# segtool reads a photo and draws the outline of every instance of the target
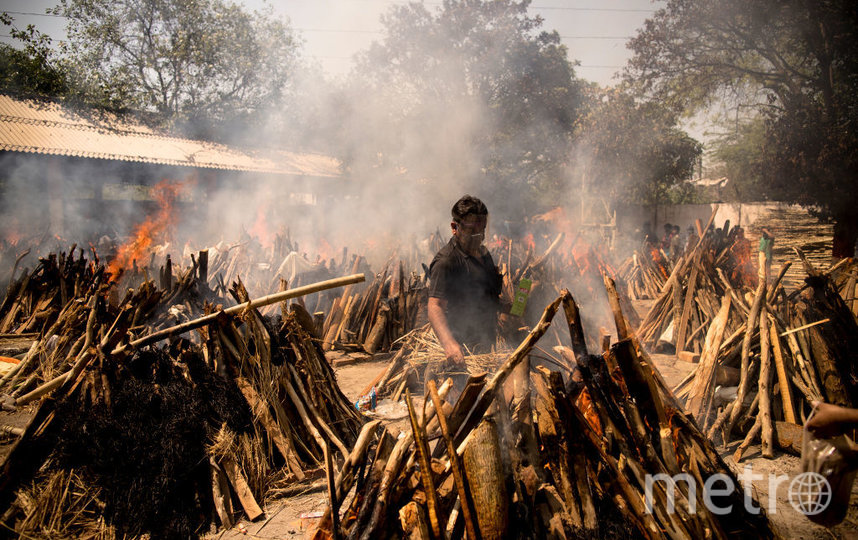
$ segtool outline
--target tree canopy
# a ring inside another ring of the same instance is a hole
[[[630,44],[635,54],[626,77],[652,96],[678,109],[696,108],[715,98],[753,105],[766,126],[764,146],[756,157],[770,195],[819,208],[822,214],[831,216],[858,232],[858,213],[854,212],[858,197],[855,186],[858,175],[858,140],[854,126],[858,120],[858,60],[854,53],[858,35],[858,10],[852,0],[762,0],[754,3],[740,0],[669,0],[666,7],[655,14]],[[835,253],[839,242],[854,243],[854,231],[851,238],[835,239]]]
[[[643,204],[647,205],[692,202],[694,195],[690,185],[684,182],[691,178],[695,164],[702,152],[702,145],[677,127],[676,117],[671,111],[654,102],[638,102],[624,89],[595,90],[590,111],[581,120],[582,129],[577,154],[583,183],[590,194],[627,204]]]
[[[70,91],[68,77],[64,70],[50,61],[51,53],[49,37],[37,31],[33,25],[29,25],[24,31],[14,27],[12,17],[5,13],[0,13],[0,21],[7,29],[12,37],[24,43],[24,47],[20,49],[4,44],[0,45],[0,87],[5,92],[19,97],[38,98],[66,96]]]
[[[62,45],[60,54],[76,84],[83,88],[94,102],[122,106],[152,113],[157,120],[195,136],[209,136],[214,128],[251,115],[275,101],[283,90],[297,56],[298,43],[288,24],[274,17],[271,11],[247,13],[241,6],[222,0],[62,0],[54,12],[68,18],[68,42]]]
[[[484,181],[503,193],[516,195],[498,203],[516,205],[518,213],[557,196],[566,181],[564,171],[582,97],[582,82],[575,78],[573,67],[557,33],[540,31],[541,19],[527,15],[528,1],[446,1],[434,13],[418,2],[391,8],[383,18],[386,36],[361,56],[357,72],[361,74],[362,94],[382,105],[375,109],[390,123],[374,142],[384,158],[407,168],[415,177],[458,177],[463,186]]]

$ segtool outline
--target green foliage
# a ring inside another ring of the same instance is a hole
[[[719,164],[714,170],[714,176],[724,176],[730,180],[723,194],[725,200],[734,202],[776,200],[779,194],[771,192],[771,184],[766,181],[765,162],[774,160],[773,156],[765,155],[768,148],[766,136],[766,126],[763,118],[759,117],[738,124],[730,131],[717,137],[713,143],[712,159]]]
[[[270,9],[264,13],[247,13],[241,6],[220,0],[63,0],[53,12],[68,18],[68,43],[63,44],[61,52],[76,85],[82,88],[91,101],[115,108],[130,108],[150,113],[163,124],[183,129],[190,136],[217,136],[213,127],[249,118],[279,98],[296,57],[297,43],[287,24],[273,17]]]
[[[66,95],[69,91],[69,84],[66,73],[60,68],[51,63],[50,38],[39,32],[30,24],[24,31],[14,27],[12,18],[5,12],[0,15],[0,20],[12,37],[22,42],[24,46],[21,50],[6,44],[0,45],[0,92],[20,97],[31,98],[40,98]]]
[[[646,205],[694,202],[695,192],[686,181],[691,178],[694,166],[702,151],[701,144],[676,127],[676,118],[670,111],[654,102],[639,103],[628,93],[620,89],[594,92],[590,113],[583,118],[581,124],[582,136],[580,141],[581,171],[586,191],[589,195],[624,203]]]
[[[698,107],[716,98],[754,106],[762,118],[754,130],[764,129],[762,136],[756,131],[742,132],[723,145],[721,155],[737,173],[743,174],[763,193],[777,199],[784,199],[807,205],[818,205],[823,213],[842,219],[853,215],[858,198],[858,141],[855,128],[858,119],[858,60],[854,53],[858,44],[858,11],[853,0],[669,0],[665,8],[657,12],[631,44],[635,54],[627,75],[638,87],[678,110]],[[741,149],[739,145],[759,145]]]

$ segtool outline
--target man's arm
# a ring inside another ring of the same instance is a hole
[[[806,428],[818,436],[826,438],[838,435],[845,432],[851,428],[858,426],[858,409],[848,408],[820,402],[812,402],[816,408],[816,412],[811,419],[807,421]]]
[[[462,350],[458,342],[454,337],[450,329],[445,312],[448,300],[436,297],[429,297],[427,309],[430,323],[444,350],[447,360],[456,364],[464,364],[464,358]]]

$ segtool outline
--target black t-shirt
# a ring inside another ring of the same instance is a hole
[[[494,344],[497,333],[497,315],[499,311],[502,279],[489,252],[483,248],[483,254],[477,257],[466,254],[458,245],[454,236],[435,256],[430,266],[429,296],[447,300],[446,316],[453,336],[460,342],[470,347],[478,345],[489,347]]]

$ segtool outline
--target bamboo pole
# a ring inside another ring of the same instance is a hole
[[[289,290],[272,294],[234,306],[188,322],[158,331],[128,343],[127,346],[121,346],[114,350],[113,355],[121,352],[127,347],[136,348],[166,339],[173,336],[213,323],[221,314],[236,315],[248,310],[254,309],[286,300],[325,290],[362,282],[366,279],[363,273],[351,275],[304,286]]]

